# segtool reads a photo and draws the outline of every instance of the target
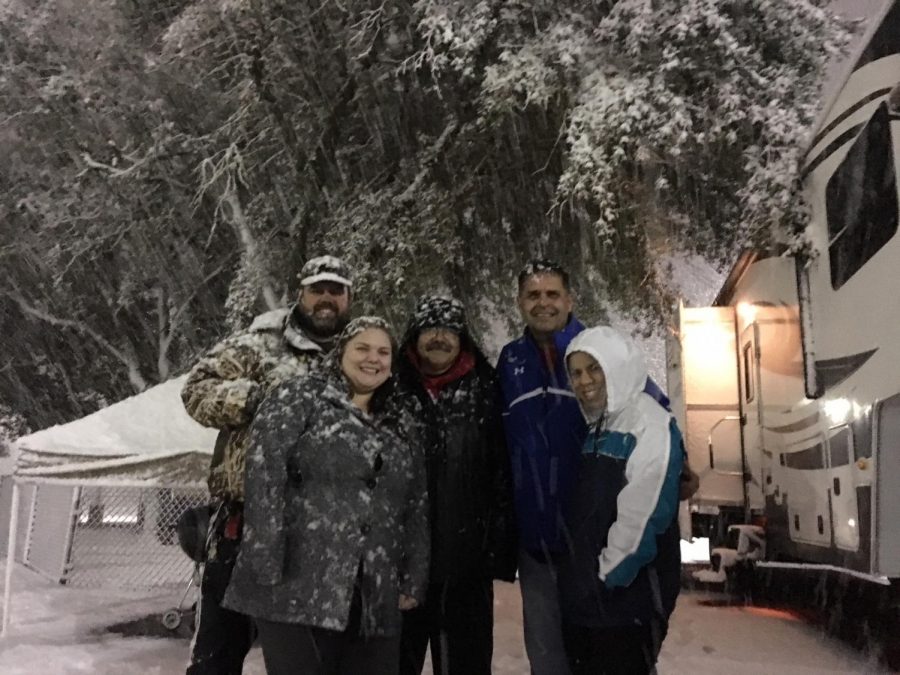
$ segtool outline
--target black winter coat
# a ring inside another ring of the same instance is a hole
[[[480,352],[475,351],[476,361],[474,368],[460,378],[445,385],[435,402],[422,383],[422,377],[408,357],[409,343],[401,351],[399,374],[402,389],[419,400],[416,414],[425,451],[431,527],[431,565],[430,582],[484,578],[514,581],[516,569],[516,542],[510,466],[502,428],[499,389],[495,372]]]
[[[343,383],[317,376],[296,378],[276,388],[261,404],[251,428],[246,464],[243,542],[223,605],[230,609],[272,621],[302,624],[341,631],[347,626],[354,589],[358,582],[362,605],[362,632],[375,636],[397,636],[400,628],[399,593],[424,601],[429,549],[424,463],[420,450],[412,450],[401,421],[385,416],[370,417],[351,404]]]

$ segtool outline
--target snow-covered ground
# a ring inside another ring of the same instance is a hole
[[[153,595],[68,588],[48,582],[27,570],[16,567],[13,586],[12,621],[8,636],[0,641],[0,672],[4,675],[82,674],[101,675],[165,675],[183,672],[189,640],[158,637],[124,637],[106,632],[106,626],[163,611],[180,601],[181,589]],[[681,596],[659,666],[660,675],[748,674],[769,673],[789,674],[883,673],[871,659],[828,638],[817,629],[786,613],[756,608],[715,606],[716,596],[692,591]],[[528,672],[521,637],[521,603],[517,585],[497,584],[494,675],[524,675]],[[246,675],[263,675],[264,667],[259,649],[252,650],[244,671]]]

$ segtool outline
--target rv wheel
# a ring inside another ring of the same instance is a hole
[[[182,619],[182,613],[177,609],[170,609],[163,614],[161,620],[163,626],[169,630],[174,631],[180,626]]]
[[[733,597],[741,599],[746,604],[753,604],[760,594],[756,588],[758,583],[755,567],[751,561],[741,560],[726,570],[727,581],[726,588]]]

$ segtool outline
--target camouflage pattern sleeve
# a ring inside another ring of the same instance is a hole
[[[263,385],[257,381],[259,374],[259,353],[248,344],[243,344],[241,338],[226,340],[215,347],[197,363],[191,371],[181,393],[185,409],[196,421],[205,426],[220,429],[239,427],[250,422],[265,392]]]
[[[304,378],[298,378],[277,387],[260,405],[251,427],[245,466],[246,470],[244,483],[245,501],[243,538],[240,555],[260,585],[275,585],[282,580],[285,556],[285,530],[284,519],[287,479],[287,458],[303,432],[311,413],[306,388],[309,382]]]

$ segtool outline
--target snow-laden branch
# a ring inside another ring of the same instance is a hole
[[[257,263],[261,260],[258,246],[237,194],[235,190],[229,190],[223,197],[224,203],[228,205],[230,210],[229,219],[240,239],[249,259]],[[261,284],[262,293],[268,309],[277,309],[280,305],[276,293],[269,282],[264,280]]]
[[[144,391],[149,385],[140,372],[139,364],[136,357],[118,348],[83,321],[62,318],[55,315],[46,309],[30,304],[19,292],[7,292],[7,296],[15,302],[24,313],[47,323],[53,326],[69,328],[92,339],[108,353],[125,366],[129,380],[136,392]]]
[[[195,205],[206,195],[217,192],[216,214],[222,216],[232,226],[240,241],[246,257],[258,271],[262,272],[263,258],[248,218],[245,213],[238,193],[241,186],[246,186],[245,168],[242,155],[236,144],[231,144],[222,154],[219,159],[207,158],[199,165],[200,185],[194,200]],[[264,300],[269,309],[275,309],[280,306],[277,295],[263,273],[260,273],[260,285]]]
[[[105,171],[110,178],[124,178],[132,175],[159,157],[159,150],[155,146],[142,157],[136,157],[134,153],[124,156],[132,163],[125,167],[120,167],[95,160],[88,152],[82,152],[81,157],[87,168]]]
[[[179,304],[174,303],[162,288],[156,288],[157,310],[157,338],[158,342],[157,361],[157,366],[160,382],[166,381],[170,374],[169,350],[182,325],[187,310],[199,291],[211,280],[220,274],[230,265],[230,261],[226,261],[204,277]]]
[[[415,199],[420,188],[430,174],[433,168],[441,158],[459,127],[456,119],[451,119],[435,142],[424,152],[424,159],[421,163],[421,168],[411,183],[397,198],[397,204],[406,205]]]

